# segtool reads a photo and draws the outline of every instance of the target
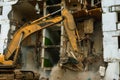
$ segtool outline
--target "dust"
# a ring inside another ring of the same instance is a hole
[[[53,68],[51,72],[49,80],[100,80],[100,77],[98,72],[87,71],[85,72],[78,72],[67,70],[65,70],[58,66],[57,66],[53,67]]]

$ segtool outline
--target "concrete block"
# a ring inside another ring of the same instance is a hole
[[[120,5],[120,0],[102,0],[102,8],[103,12],[109,12],[109,7],[115,5]]]
[[[114,58],[114,60],[120,58],[119,52],[120,54],[118,44],[118,36],[120,33],[120,31],[112,31],[110,32],[103,32],[104,37],[103,38],[103,48],[104,60],[108,60],[109,59],[113,60]]]
[[[84,32],[87,33],[93,33],[93,19],[91,18],[92,19],[85,20],[84,23]]]
[[[113,0],[115,3],[115,5],[120,5],[120,0]]]
[[[115,4],[115,0],[102,0],[102,7],[108,7]]]
[[[102,0],[102,8],[103,12],[109,12],[109,6],[113,5],[114,4],[114,0]]]
[[[102,0],[102,7],[107,7],[115,5],[119,5],[120,4],[120,0]]]
[[[109,8],[107,7],[102,7],[103,14],[104,13],[109,13]]]
[[[116,30],[116,26],[117,18],[117,14],[115,12],[113,13],[102,14],[102,21],[103,27],[103,31],[109,31]]]

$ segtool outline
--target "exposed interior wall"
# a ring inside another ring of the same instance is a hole
[[[48,45],[48,48],[45,48],[45,61],[44,66],[47,67],[53,67],[53,65],[54,65],[58,62],[59,58],[59,52],[60,48],[58,46],[57,48],[53,47],[49,48],[49,46],[59,45],[60,43],[60,35],[59,31],[50,31],[52,30],[51,28],[47,30],[45,38],[46,38],[45,41],[46,46],[45,44],[45,46],[41,46],[42,42],[42,37],[43,37],[41,33],[43,31],[38,31],[38,32],[33,34],[30,36],[29,36],[22,42],[21,47],[20,55],[19,55],[21,59],[19,59],[19,64],[20,64],[22,69],[26,69],[39,71],[38,69],[40,68],[41,64],[41,48],[43,47],[47,47]],[[12,40],[13,36],[13,34],[14,34],[16,30],[20,29],[20,27],[21,27],[27,23],[29,23],[29,22],[34,20],[44,15],[42,14],[44,13],[37,14],[35,9],[35,5],[31,4],[34,2],[30,3],[25,1],[26,2],[22,1],[19,1],[18,3],[12,6],[12,10],[9,15],[9,19],[11,20],[11,28],[9,32],[10,33],[9,36],[9,41]]]

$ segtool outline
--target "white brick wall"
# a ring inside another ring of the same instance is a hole
[[[104,55],[104,60],[106,61],[115,60],[119,58],[120,58],[120,54],[118,46],[118,36],[120,33],[120,31],[111,31],[107,32],[103,32],[104,38],[103,36],[103,41]]]
[[[2,14],[1,16],[0,14],[0,23],[1,27],[0,40],[0,53],[3,53],[3,51],[6,47],[7,45],[5,44],[8,44],[4,42],[7,42],[8,32],[10,28],[9,19],[8,20],[8,15],[11,10],[11,6],[17,2],[17,0],[13,1],[6,2],[8,1],[6,0],[2,1],[0,1],[0,6],[4,7],[3,8],[2,11],[3,9]]]
[[[113,13],[103,13],[102,16],[102,21],[103,27],[103,31],[111,31],[116,30],[116,28],[117,16],[116,12],[111,12]]]
[[[109,11],[109,7],[115,5],[120,5],[120,0],[102,0],[102,7],[103,11],[102,18],[102,23],[103,37],[104,35],[103,40],[103,46],[104,52],[103,50],[104,56],[104,60],[106,61],[110,59],[119,59],[120,57],[120,53],[119,55],[120,51],[119,53],[120,50],[118,48],[118,36],[120,36],[120,30],[118,30],[120,27],[120,25],[117,25],[118,20],[117,19],[118,15],[117,17],[117,12],[111,12]]]
[[[118,36],[120,36],[120,30],[118,30],[119,26],[120,25],[115,24],[119,21],[116,20],[118,19],[117,12],[110,12],[110,6],[119,5],[120,5],[120,0],[102,0],[102,8],[103,12],[102,17],[102,21],[103,27],[102,25],[103,33],[103,47],[104,61],[108,62],[108,66],[107,67],[105,76],[105,80],[114,80],[112,79],[118,80],[119,76],[119,68],[120,54],[120,50],[118,46]],[[111,10],[114,11],[115,11],[115,10]],[[114,9],[114,7],[112,8]]]

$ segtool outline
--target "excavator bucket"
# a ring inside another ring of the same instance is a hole
[[[6,61],[4,55],[1,54],[0,57],[0,64],[8,65],[12,65],[13,63],[13,61],[11,60]]]
[[[2,63],[6,60],[4,60],[4,55],[1,54],[0,57],[0,63]]]

